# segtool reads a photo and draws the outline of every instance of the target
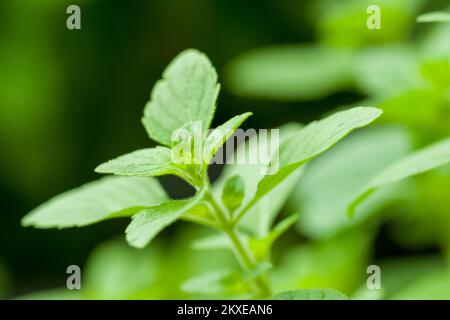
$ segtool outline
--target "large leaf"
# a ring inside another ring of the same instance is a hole
[[[349,215],[353,215],[356,208],[360,203],[375,191],[380,188],[418,174],[437,168],[450,162],[450,138],[447,138],[421,150],[415,152],[393,163],[376,175],[362,190],[359,194],[350,204],[348,210]]]
[[[336,113],[322,120],[312,122],[294,134],[289,135],[280,145],[279,152],[279,160],[270,165],[278,165],[278,171],[274,174],[265,176],[258,184],[254,198],[250,202],[243,210],[241,214],[259,200],[303,164],[324,152],[339,141],[353,130],[367,125],[373,121],[381,114],[381,110],[371,107],[356,107],[348,110]]]
[[[32,211],[22,219],[23,226],[32,226],[40,228],[51,228],[55,227],[62,228],[84,226],[110,218],[130,216],[144,208],[160,204],[166,200],[168,197],[156,179],[150,178],[118,177],[108,177],[92,182],[57,196]]]
[[[309,163],[307,169],[288,202],[289,209],[300,214],[298,227],[302,234],[315,239],[327,238],[347,228],[363,222],[370,215],[376,212],[390,201],[396,199],[400,193],[390,189],[378,195],[361,207],[355,219],[349,219],[345,215],[347,206],[357,192],[370,180],[373,175],[389,164],[409,153],[411,149],[408,132],[400,127],[383,126],[374,128],[360,130],[351,134],[330,150]]]
[[[126,230],[126,238],[129,244],[135,247],[142,248],[146,246],[160,231],[178,219],[187,211],[201,201],[204,191],[201,191],[191,198],[184,200],[172,200],[157,206],[147,208],[134,215],[130,224]]]
[[[336,48],[324,47],[309,47],[298,45],[285,45],[258,49],[244,54],[233,60],[226,70],[227,82],[232,91],[239,95],[281,100],[304,100],[320,98],[350,86],[351,80],[351,65],[353,56],[351,51]]]
[[[273,296],[272,299],[277,300],[347,300],[348,298],[347,296],[334,289],[305,289],[301,290],[295,290],[279,293]]]
[[[171,155],[171,150],[167,147],[160,147],[138,150],[109,161],[98,166],[95,171],[99,173],[109,173],[118,175],[133,176],[157,176],[171,174],[182,176],[184,175],[183,169],[172,162]]]
[[[144,111],[143,123],[150,137],[156,141],[167,146],[171,146],[171,139],[173,132],[189,122],[196,122],[198,121],[202,123],[202,131],[205,132],[209,127],[215,111],[215,103],[219,90],[219,86],[217,83],[217,75],[214,68],[208,58],[202,53],[193,49],[189,49],[179,54],[169,65],[163,73],[163,78],[156,83],[152,92],[151,99],[147,104]]]

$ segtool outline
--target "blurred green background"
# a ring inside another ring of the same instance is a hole
[[[168,229],[153,246],[143,251],[127,248],[122,236],[127,220],[110,221],[80,229],[42,230],[20,227],[20,220],[27,212],[56,194],[97,178],[92,168],[106,160],[129,151],[153,145],[140,124],[140,117],[153,85],[169,61],[182,50],[193,47],[206,53],[216,67],[223,85],[213,126],[239,113],[251,110],[254,114],[245,127],[272,128],[291,121],[308,122],[336,109],[363,103],[384,108],[382,124],[345,139],[336,149],[313,162],[283,210],[300,213],[299,225],[281,240],[273,256],[279,267],[272,272],[276,288],[332,287],[363,298],[366,266],[375,263],[382,265],[383,297],[415,298],[450,297],[450,278],[447,274],[450,238],[450,168],[427,174],[381,194],[364,208],[363,217],[349,223],[344,215],[346,200],[368,176],[404,154],[450,134],[450,24],[417,24],[414,19],[421,13],[447,9],[448,1],[407,0],[393,1],[272,0],[268,1],[195,0],[136,1],[96,0],[64,1],[7,0],[0,2],[0,120],[1,170],[0,298],[8,298],[65,286],[67,265],[77,264],[86,269],[87,298],[166,298],[189,297],[180,292],[179,285],[187,277],[209,267],[202,262],[206,256],[210,264],[236,266],[227,253],[217,253],[217,259],[210,259],[210,253],[191,251],[187,243],[205,232],[182,222]],[[165,178],[160,180],[173,198],[187,196],[193,191],[176,178]],[[81,6],[82,30],[66,29],[66,9],[71,3]],[[367,8],[371,3],[381,6],[381,30],[366,29]],[[221,169],[214,167],[211,174],[216,177]]]

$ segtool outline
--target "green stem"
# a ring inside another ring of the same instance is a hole
[[[237,233],[233,223],[229,217],[217,202],[209,190],[205,195],[205,199],[211,207],[215,214],[221,225],[221,229],[227,234],[232,244],[234,252],[243,269],[247,271],[253,269],[255,266],[255,258],[242,241]],[[266,278],[264,275],[260,275],[254,279],[254,285],[259,297],[264,298],[270,296],[271,292]]]

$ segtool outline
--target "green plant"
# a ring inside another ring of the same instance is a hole
[[[267,274],[272,266],[270,253],[273,243],[297,220],[297,215],[288,216],[275,224],[274,220],[290,191],[301,176],[306,164],[329,149],[353,130],[368,125],[382,114],[379,109],[371,107],[357,107],[336,113],[328,117],[304,126],[290,125],[282,128],[280,143],[271,152],[269,162],[227,165],[223,176],[212,185],[208,175],[208,167],[216,153],[225,142],[252,113],[246,113],[234,117],[207,134],[215,111],[219,86],[215,70],[206,56],[198,51],[190,49],[177,56],[164,71],[162,79],[154,86],[150,102],[146,105],[142,121],[150,138],[160,143],[157,147],[139,150],[107,162],[97,167],[96,172],[114,174],[122,177],[107,177],[58,196],[29,213],[23,220],[23,225],[41,228],[55,228],[80,227],[108,219],[122,217],[133,217],[126,231],[126,239],[131,246],[143,248],[162,230],[177,220],[185,220],[217,230],[217,235],[199,240],[196,245],[210,248],[227,247],[233,251],[242,268],[240,273],[224,270],[202,275],[189,280],[183,286],[184,290],[203,292],[212,288],[239,297],[266,298],[272,296]],[[362,191],[363,195],[355,200],[359,202],[373,190],[393,181],[387,181],[383,178],[392,171],[395,175],[393,180],[399,180],[444,164],[450,160],[450,141],[446,140],[435,146],[396,165]],[[154,176],[169,175],[178,176],[193,186],[196,192],[193,197],[181,200],[170,199]],[[274,296],[274,298],[340,298],[341,294],[328,290],[299,290]],[[237,156],[245,156],[256,151],[243,145],[236,150]]]

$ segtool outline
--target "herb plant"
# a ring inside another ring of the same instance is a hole
[[[185,283],[184,288],[190,290],[216,283],[239,283],[241,297],[287,299],[337,299],[346,297],[330,289],[298,290],[274,294],[268,280],[268,273],[272,266],[270,253],[274,242],[296,222],[298,215],[291,215],[274,224],[276,217],[288,193],[302,175],[307,163],[326,151],[355,129],[368,125],[381,115],[381,110],[371,107],[357,107],[335,113],[321,120],[312,122],[303,127],[294,125],[282,128],[280,144],[272,152],[271,160],[266,164],[227,165],[223,176],[213,185],[208,177],[208,168],[214,155],[251,114],[247,112],[234,117],[208,133],[214,115],[219,88],[216,71],[206,56],[196,50],[190,49],[179,54],[164,71],[162,79],[155,84],[149,101],[145,107],[142,122],[150,138],[159,143],[159,146],[135,151],[104,163],[96,168],[96,172],[117,175],[103,178],[57,196],[29,213],[23,220],[23,225],[41,228],[58,228],[79,227],[114,218],[131,217],[131,222],[125,231],[128,243],[134,247],[143,248],[163,229],[178,220],[184,220],[217,230],[217,237],[202,239],[202,243],[213,248],[224,245],[231,248],[243,271],[233,279],[229,273],[221,273],[202,275]],[[395,163],[373,179],[369,185],[354,196],[355,200],[349,208],[349,213],[373,191],[385,185],[445,164],[450,160],[450,140],[447,139]],[[195,195],[187,199],[169,199],[163,188],[153,176],[174,175],[184,180],[195,188]],[[184,128],[185,135],[180,138],[177,134]],[[260,203],[265,203],[266,210],[260,210]],[[174,155],[182,157],[182,162],[176,160]],[[189,148],[179,148],[187,142]],[[265,174],[260,174],[260,168],[265,169]]]

